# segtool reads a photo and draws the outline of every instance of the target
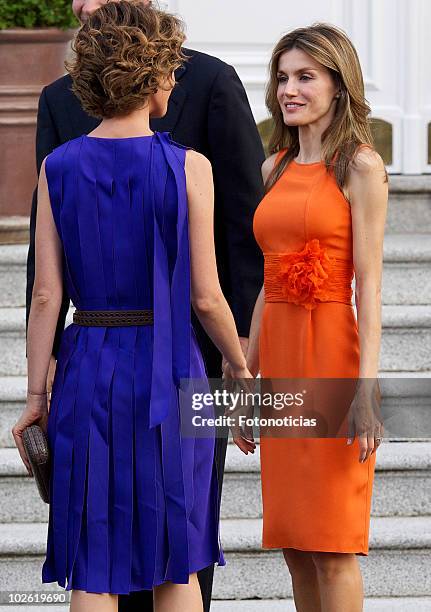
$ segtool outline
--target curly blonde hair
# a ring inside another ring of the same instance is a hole
[[[75,58],[64,63],[73,80],[72,89],[80,100],[83,108],[89,115],[99,118],[108,118],[125,115],[146,105],[148,97],[171,80],[173,71],[179,67],[185,59],[181,46],[185,39],[183,22],[174,16],[144,5],[140,0],[121,0],[114,2],[110,1],[94,12],[78,31],[72,45]]]

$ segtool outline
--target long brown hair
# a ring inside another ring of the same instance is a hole
[[[324,66],[328,68],[340,92],[334,118],[331,124],[322,136],[322,153],[328,171],[333,171],[338,185],[341,190],[346,182],[348,168],[358,146],[364,144],[373,147],[373,143],[368,116],[371,110],[365,98],[364,83],[359,58],[353,45],[345,33],[333,25],[322,23],[317,23],[308,27],[296,29],[282,37],[273,50],[270,65],[270,77],[266,92],[266,104],[273,118],[274,126],[269,145],[269,150],[271,154],[287,148],[286,152],[268,177],[266,189],[270,189],[280,177],[289,163],[299,152],[299,138],[298,127],[285,125],[281,109],[277,97],[278,82],[277,78],[279,59],[284,52],[297,48],[303,51]]]

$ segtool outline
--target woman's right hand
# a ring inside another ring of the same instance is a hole
[[[46,435],[47,431],[48,422],[47,393],[35,394],[28,393],[26,406],[18,420],[14,425],[11,431],[22,461],[27,469],[29,476],[33,476],[32,468],[27,456],[23,441],[23,433],[26,428],[34,424],[38,424]]]

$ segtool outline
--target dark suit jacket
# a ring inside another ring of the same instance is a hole
[[[163,118],[151,120],[152,130],[171,132],[174,140],[204,154],[212,163],[215,187],[215,236],[217,263],[221,286],[233,312],[239,335],[248,337],[253,307],[263,281],[263,259],[252,233],[252,220],[255,209],[263,194],[261,167],[264,157],[262,146],[243,86],[234,69],[220,60],[202,53],[184,49],[189,59],[176,73],[177,84],[171,95],[167,114]],[[45,88],[40,95],[37,125],[36,149],[38,174],[43,160],[52,150],[61,144],[91,131],[98,125],[99,121],[84,112],[77,97],[70,91],[71,79],[67,74]],[[36,190],[33,196],[30,225],[30,242],[27,264],[27,326],[34,280],[35,257],[34,253],[37,194]],[[203,351],[209,376],[220,376],[220,355],[208,338],[195,317],[193,324]],[[57,357],[69,301],[65,288],[52,354]]]

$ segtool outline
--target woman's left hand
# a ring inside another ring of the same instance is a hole
[[[378,379],[360,379],[356,392],[348,413],[348,437],[347,444],[352,444],[355,437],[357,435],[360,449],[359,458],[359,462],[363,463],[375,452],[380,445],[383,438],[384,432],[383,424],[380,411],[381,397],[379,383]]]
[[[12,428],[12,434],[19,452],[22,460],[30,476],[34,476],[23,444],[22,435],[24,430],[32,424],[38,424],[45,433],[47,432],[48,417],[47,398],[47,394],[37,395],[32,395],[28,394],[26,407],[18,420]]]

